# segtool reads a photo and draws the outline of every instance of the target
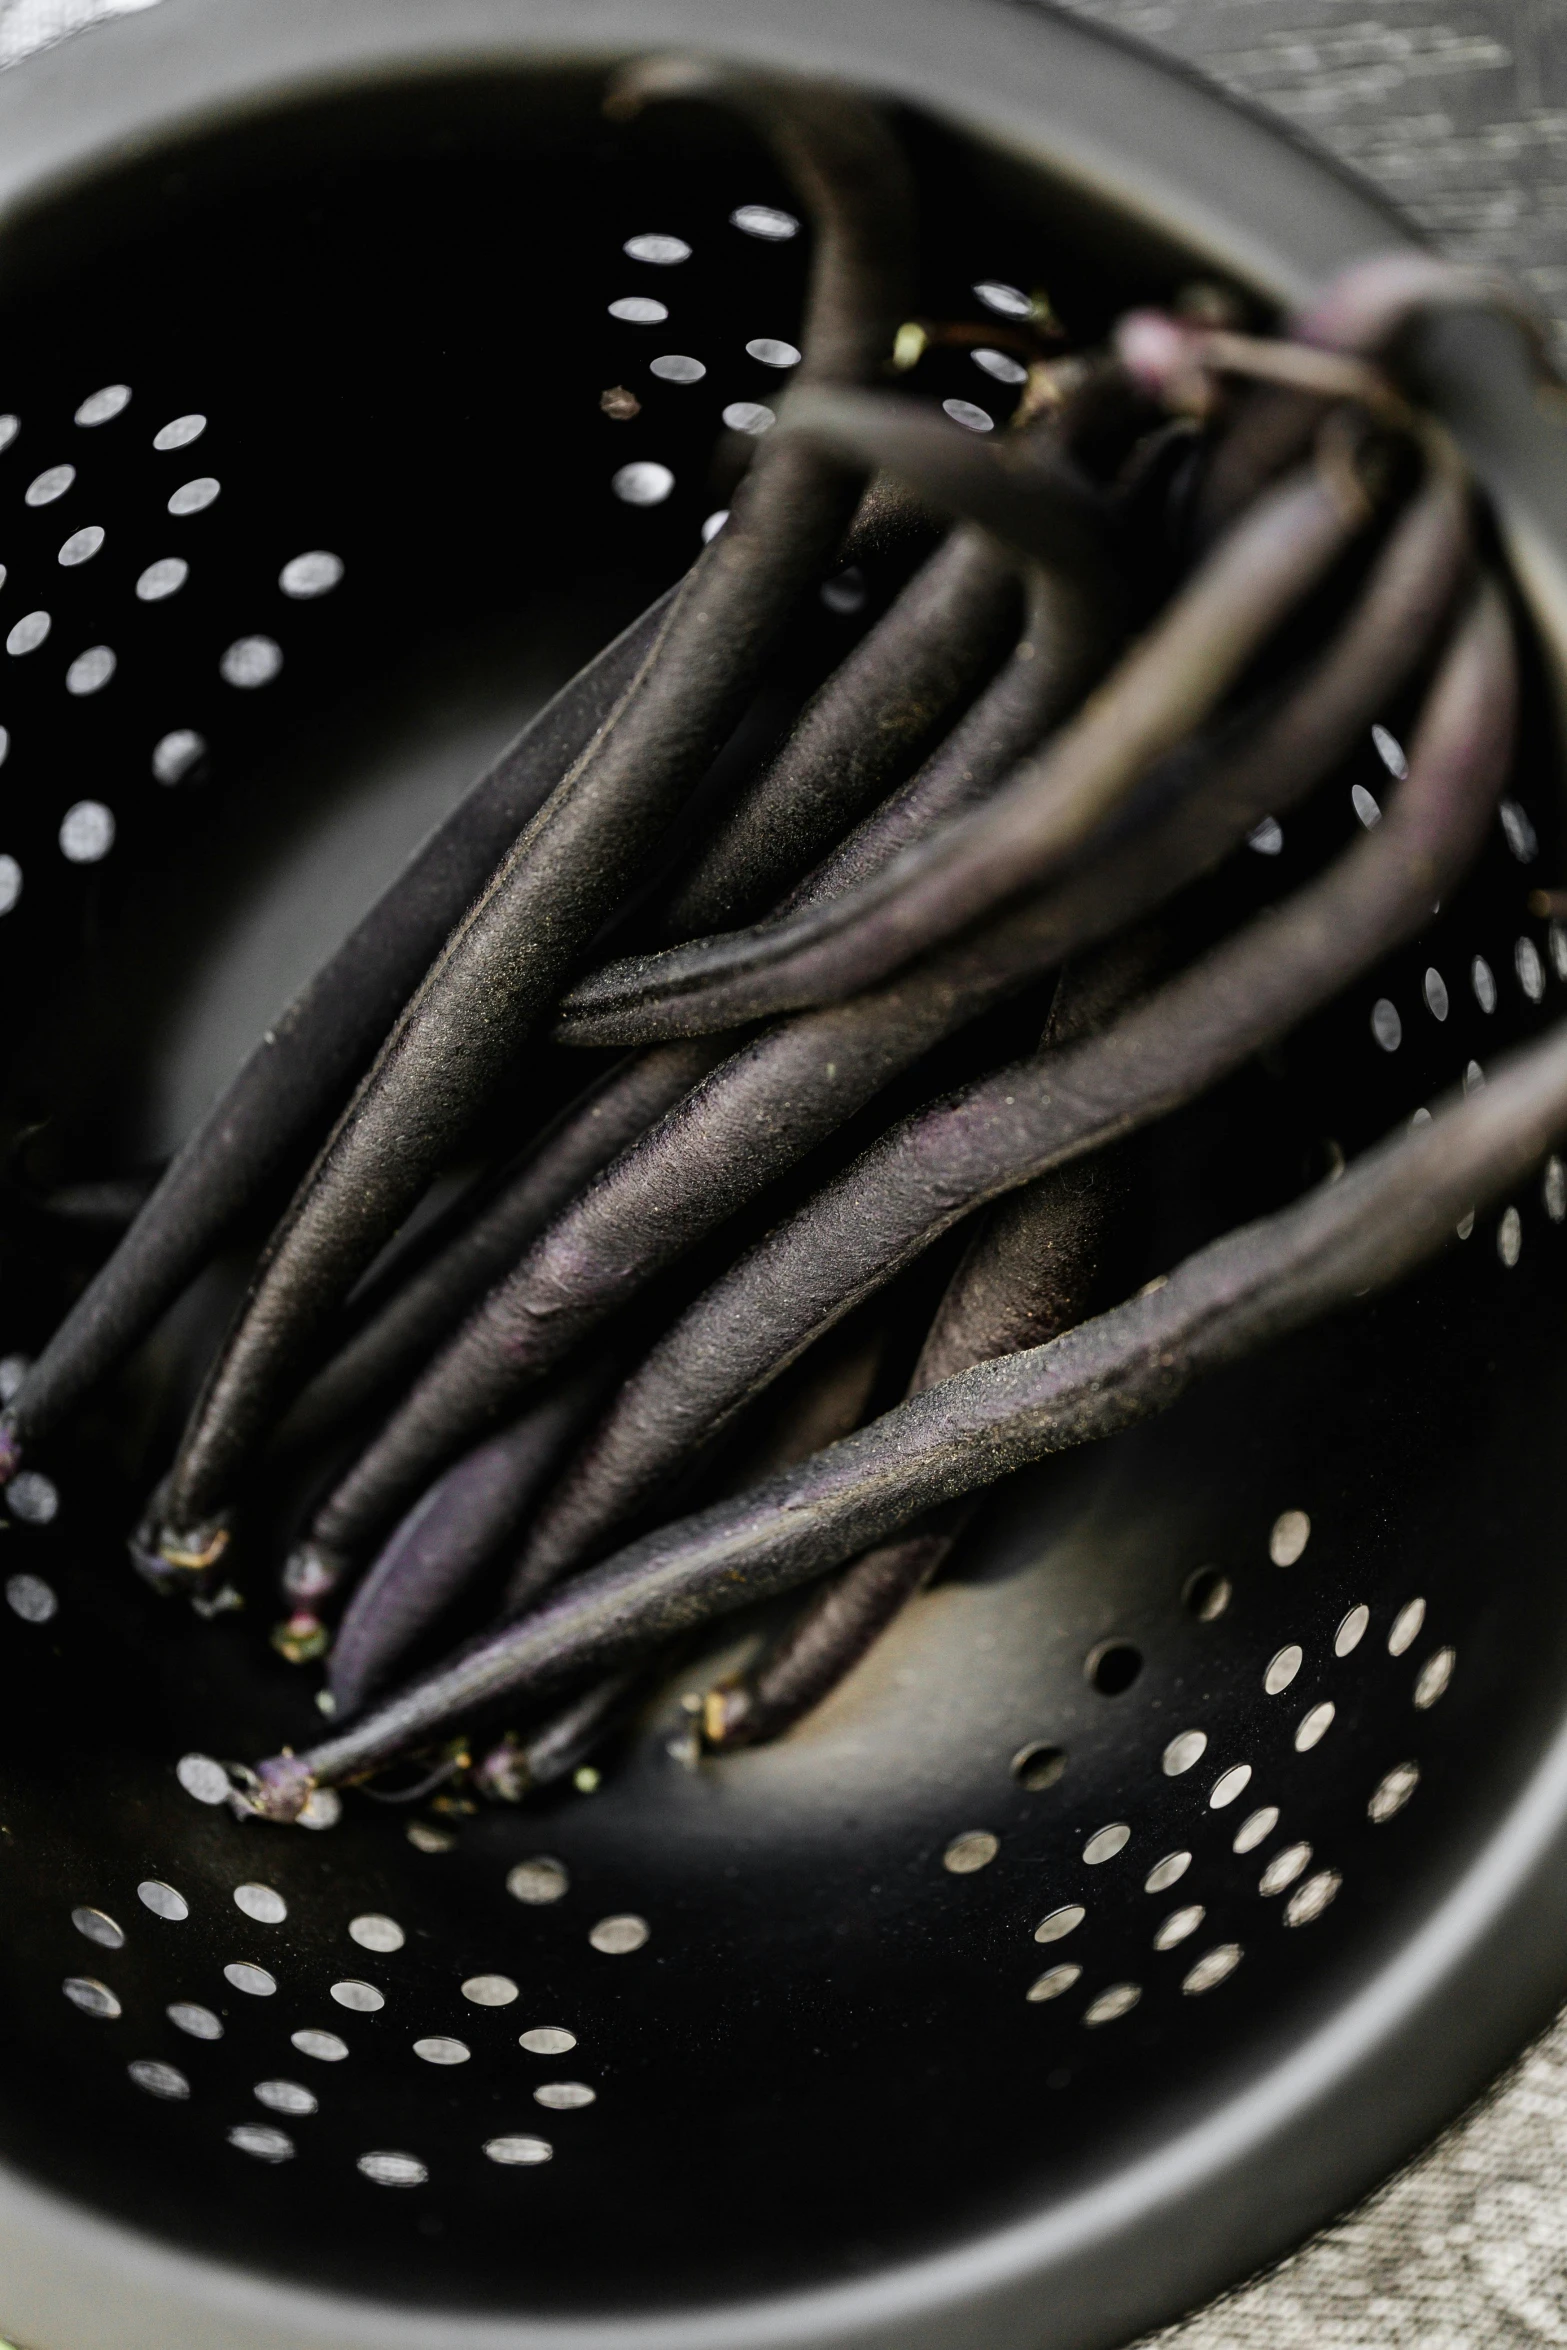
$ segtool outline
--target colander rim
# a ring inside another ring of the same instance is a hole
[[[1390,1962],[1368,1964],[1359,1991],[1240,2095],[1075,2202],[846,2287],[640,2319],[555,2321],[392,2306],[291,2285],[136,2234],[0,2165],[0,2322],[45,2350],[538,2350],[932,2350],[1050,2343],[1054,2350],[1104,2350],[1170,2318],[1277,2255],[1383,2176],[1454,2113],[1552,2013],[1567,1985],[1567,1714],[1499,1831]],[[594,62],[631,51],[677,44],[838,75],[930,109],[1174,235],[1231,277],[1286,303],[1359,254],[1418,241],[1372,191],[1263,117],[1147,49],[1024,0],[790,0],[596,0],[589,17],[578,0],[333,0],[163,0],[33,56],[0,79],[0,270],[9,234],[48,207],[159,145],[355,83]],[[1567,561],[1567,529],[1545,516],[1546,569]]]

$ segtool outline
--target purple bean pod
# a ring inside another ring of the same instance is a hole
[[[1398,1134],[1289,1208],[1224,1236],[1125,1303],[1045,1345],[961,1372],[765,1485],[651,1534],[562,1588],[531,1616],[478,1640],[341,1736],[261,1763],[245,1807],[279,1822],[296,1818],[314,1788],[356,1778],[477,1709],[617,1667],[651,1646],[818,1575],[911,1521],[1053,1452],[1105,1437],[1169,1407],[1196,1380],[1393,1284],[1451,1244],[1459,1220],[1505,1196],[1567,1131],[1567,1025],[1495,1066],[1484,1089],[1444,1107],[1428,1126]]]

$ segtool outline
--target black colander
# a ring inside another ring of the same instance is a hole
[[[1558,1592],[1567,1176],[1558,1164],[1402,1292],[1213,1383],[1166,1417],[999,1493],[960,1560],[818,1715],[777,1748],[702,1762],[692,1713],[736,1639],[688,1662],[595,1769],[519,1809],[318,1798],[310,1834],[235,1823],[214,1761],[312,1739],[312,1681],[273,1654],[264,1565],[235,1610],[199,1618],[131,1577],[123,1539],[243,1269],[220,1264],[72,1438],[10,1487],[1,1608],[0,2319],[36,2350],[84,2350],[1110,2344],[1243,2273],[1361,2191],[1478,2087],[1563,1991],[1564,1627]],[[1202,273],[1267,303],[1400,233],[1366,196],[1220,100],[1064,21],[998,5],[612,9],[175,0],[14,72],[0,88],[1,663],[0,980],[9,1056],[0,1385],[53,1324],[138,1189],[287,997],[522,717],[690,560],[787,368],[807,258],[787,187],[738,130],[694,111],[612,129],[599,112],[606,64],[648,43],[693,43],[842,74],[896,102],[921,187],[922,310],[957,316],[1043,281],[1078,335]],[[1567,939],[1527,902],[1558,871],[1556,767],[1538,680],[1513,788],[1487,855],[1414,948],[1150,1145],[1140,1189],[1150,1265],[1315,1179],[1567,1006]],[[1398,710],[1321,807],[1251,845],[1259,884],[1376,820],[1402,721]],[[874,563],[833,583],[791,641],[779,696],[835,660],[889,592]],[[956,351],[926,361],[915,388],[1006,416],[1008,386]],[[1507,523],[1549,586],[1539,514],[1515,504]],[[1505,476],[1509,429],[1486,410],[1469,434]]]

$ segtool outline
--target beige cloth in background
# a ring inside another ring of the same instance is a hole
[[[1242,0],[1068,0],[1079,12],[1161,47],[1288,119],[1372,179],[1451,254],[1508,266],[1555,322],[1567,355],[1567,0]],[[1567,2344],[1567,2019],[1563,2019],[1478,2109],[1365,2206],[1280,2267],[1160,2337],[1162,2350],[1494,2350]],[[0,66],[108,16],[155,4],[155,0],[0,0]]]

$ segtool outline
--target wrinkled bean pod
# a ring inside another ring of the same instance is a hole
[[[844,1311],[881,1285],[972,1208],[1195,1097],[1324,1002],[1427,920],[1475,854],[1508,768],[1515,719],[1516,666],[1505,605],[1489,585],[1475,597],[1431,688],[1411,752],[1408,776],[1383,819],[1318,880],[1216,947],[1099,1038],[989,1076],[902,1122],[749,1253],[687,1311],[634,1375],[535,1523],[525,1557],[554,1573],[594,1550],[626,1513],[645,1504],[679,1463]]]
[[[908,1387],[911,1396],[982,1361],[1044,1343],[1082,1319],[1126,1182],[1121,1155],[1113,1150],[1054,1170],[990,1209],[949,1283]],[[708,1691],[703,1714],[704,1741],[715,1750],[775,1740],[820,1704],[862,1659],[902,1609],[942,1568],[965,1530],[975,1504],[965,1500],[937,1513],[937,1521],[862,1557],[812,1594],[794,1622],[739,1674]],[[1138,986],[1154,959],[1145,942],[1134,940],[1079,972],[1063,972],[1043,1042],[1057,1048],[1103,1025]]]
[[[867,883],[768,924],[608,967],[578,983],[565,998],[560,1035],[581,1041],[584,1021],[613,1011],[638,1040],[695,1033],[782,1010],[845,997],[1016,901],[1076,864],[1153,768],[1209,716],[1273,633],[1353,542],[1369,510],[1349,507],[1329,474],[1312,471],[1269,493],[1239,522],[1070,724],[983,805],[910,848]]]
[[[119,1365],[272,1184],[297,1172],[450,931],[517,836],[609,717],[667,621],[672,590],[564,687],[502,754],[270,1029],[162,1176],[119,1247],[54,1332],[0,1422],[0,1474],[11,1475],[26,1449],[46,1439],[97,1385]]]
[[[620,1154],[557,1215],[513,1272],[500,1281],[424,1373],[315,1515],[308,1544],[332,1569],[372,1545],[446,1460],[503,1415],[526,1384],[559,1361],[660,1271],[835,1130],[889,1081],[999,993],[988,974],[965,975],[956,988],[939,971],[906,989],[892,987],[840,1010],[796,1020],[748,1041]],[[1013,750],[1076,696],[1110,651],[1113,622],[1074,573],[1048,575],[1040,564],[1030,598],[1030,623],[1045,622],[982,700],[980,730],[965,734],[960,764],[937,760],[923,796],[927,806],[977,792],[1004,771]],[[880,835],[873,817],[855,852],[862,868],[877,851],[892,856],[913,819],[904,806]]]
[[[275,1820],[294,1819],[314,1788],[359,1776],[493,1701],[541,1693],[574,1677],[613,1668],[650,1646],[822,1573],[907,1523],[1050,1453],[1109,1436],[1171,1405],[1193,1382],[1397,1281],[1450,1244],[1459,1220],[1505,1196],[1567,1131],[1567,1026],[1493,1067],[1486,1088],[1443,1108],[1428,1126],[1400,1133],[1289,1208],[1224,1236],[1131,1300],[1043,1346],[983,1364],[927,1390],[789,1473],[652,1534],[558,1590],[533,1615],[481,1638],[341,1736],[259,1765],[253,1791],[236,1799]]]
[[[605,1362],[555,1387],[514,1425],[471,1452],[429,1490],[394,1535],[350,1600],[330,1653],[327,1683],[339,1714],[348,1717],[488,1561],[518,1535],[528,1507],[612,1384],[612,1366]]]
[[[447,1238],[409,1271],[400,1266],[367,1303],[360,1324],[305,1389],[283,1423],[281,1439],[289,1445],[318,1441],[388,1394],[422,1365],[486,1288],[514,1264],[524,1248],[585,1183],[690,1089],[726,1052],[725,1040],[708,1038],[627,1057],[568,1108],[475,1209],[464,1201]]]
[[[661,918],[662,934],[676,939],[745,919],[761,911],[924,756],[1004,651],[1017,606],[1016,566],[992,540],[975,529],[956,530],[813,697],[780,750],[722,818],[692,871],[677,885]]]
[[[675,592],[654,644],[604,727],[510,851],[415,993],[276,1232],[240,1318],[209,1378],[138,1548],[152,1574],[207,1573],[223,1550],[234,1484],[310,1356],[323,1325],[447,1159],[489,1092],[514,1070],[519,1051],[570,965],[632,881],[645,854],[735,723],[782,623],[841,537],[858,490],[853,474],[790,437],[762,442],[729,516]],[[763,111],[817,230],[801,375],[809,379],[863,376],[880,364],[904,301],[909,209],[906,168],[879,117],[855,102],[815,88],[740,77],[741,103]],[[661,67],[621,83],[621,104],[655,94]],[[729,88],[722,73],[705,84],[721,97]]]

